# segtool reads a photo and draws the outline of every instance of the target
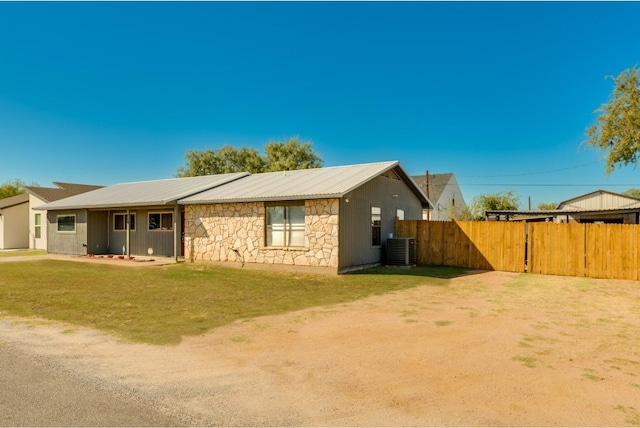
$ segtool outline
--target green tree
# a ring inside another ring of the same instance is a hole
[[[187,177],[238,172],[248,172],[252,173],[263,172],[265,167],[265,161],[255,149],[243,147],[239,149],[226,145],[217,150],[208,149],[203,151],[197,150],[190,150],[184,155],[187,161],[186,165],[178,168],[177,177]]]
[[[554,210],[557,208],[558,204],[554,202],[550,202],[552,203],[542,203],[538,204],[537,209],[540,210]]]
[[[614,89],[608,102],[599,107],[596,111],[600,113],[596,123],[588,128],[586,134],[588,138],[584,143],[607,153],[605,170],[609,175],[616,166],[625,166],[629,164],[637,165],[640,149],[640,84],[639,79],[640,69],[634,67],[624,71],[614,78]]]
[[[26,184],[20,180],[16,178],[16,179],[4,182],[5,183],[0,184],[0,199],[2,199],[17,195],[22,194],[26,192],[25,188]]]
[[[636,198],[640,199],[640,188],[632,188],[622,192],[622,194]]]
[[[515,195],[513,191],[506,191],[493,194],[481,194],[475,197],[472,201],[469,208],[470,212],[470,216],[472,220],[486,220],[486,211],[491,210],[517,210],[519,207],[520,198]]]
[[[468,221],[473,220],[473,216],[468,205],[461,209],[459,206],[451,205],[447,208],[446,215],[446,220],[451,221]]]
[[[310,142],[299,143],[297,136],[285,142],[276,141],[267,143],[265,147],[266,156],[262,156],[256,149],[243,147],[239,149],[226,145],[217,150],[189,150],[185,155],[186,165],[178,168],[177,177],[185,177],[238,172],[260,173],[264,172],[313,168],[322,166],[322,160],[313,150]]]
[[[310,142],[299,143],[298,137],[294,137],[283,143],[278,141],[268,143],[265,148],[266,158],[266,171],[278,171],[317,168],[322,166],[322,160],[313,150]]]

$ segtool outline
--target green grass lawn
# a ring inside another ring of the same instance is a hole
[[[288,312],[310,307],[347,302],[373,295],[387,293],[421,285],[446,286],[449,278],[464,274],[465,270],[452,268],[420,267],[411,269],[377,268],[341,276],[317,275],[241,269],[185,263],[160,267],[124,267],[56,260],[27,261],[0,264],[0,313],[23,317],[34,317],[67,322],[99,329],[128,340],[158,344],[177,344],[184,335],[196,335],[237,320]]]
[[[32,256],[45,255],[48,253],[44,250],[17,250],[13,251],[0,251],[0,256],[1,258],[8,257],[13,257]]]

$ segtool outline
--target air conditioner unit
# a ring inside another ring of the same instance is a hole
[[[408,266],[416,264],[415,239],[413,238],[388,238],[386,242],[386,264],[393,266]]]

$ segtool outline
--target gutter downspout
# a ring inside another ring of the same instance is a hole
[[[110,212],[112,211],[108,210],[107,225],[107,246],[106,250],[108,254],[109,253],[111,252],[110,245],[110,234],[111,230],[110,227],[112,219],[111,216]]]

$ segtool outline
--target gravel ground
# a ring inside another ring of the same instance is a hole
[[[0,344],[0,399],[0,426],[188,426],[190,421],[183,415],[178,414],[132,390],[126,386],[105,382],[95,377],[84,376],[63,366],[55,359],[35,354],[26,354],[10,344]]]
[[[634,281],[611,281],[498,272],[485,272],[453,279],[448,286],[424,286],[353,302],[236,322],[199,336],[187,337],[177,346],[157,346],[119,342],[117,338],[90,329],[39,320],[0,318],[0,345],[27,356],[45,368],[112,395],[115,405],[121,400],[147,409],[170,425],[250,426],[640,426],[640,286]],[[90,425],[74,419],[69,425]]]

